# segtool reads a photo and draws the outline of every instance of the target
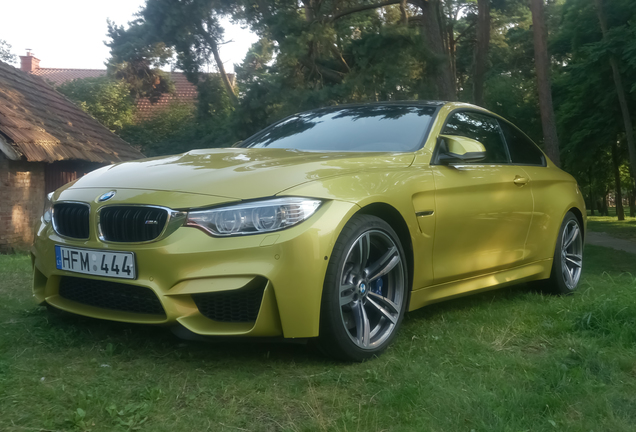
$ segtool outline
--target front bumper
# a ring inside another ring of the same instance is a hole
[[[326,201],[312,217],[296,226],[280,232],[229,238],[214,238],[195,228],[181,227],[165,238],[147,244],[105,243],[97,239],[94,215],[101,204],[90,201],[106,190],[68,190],[62,192],[62,198],[91,203],[91,233],[88,240],[71,240],[59,236],[48,223],[39,226],[32,251],[34,267],[33,294],[38,303],[46,303],[69,312],[96,318],[125,322],[169,325],[180,324],[198,335],[269,336],[283,336],[287,338],[304,338],[318,336],[322,287],[329,258],[334,244],[344,224],[359,208],[354,204],[337,201]],[[139,313],[108,307],[100,307],[60,296],[60,285],[64,278],[81,278],[86,284],[105,285],[91,281],[116,283],[118,291],[127,287],[151,290],[157,297],[165,313]],[[117,251],[130,251],[135,253],[137,276],[135,280],[116,279],[78,274],[56,269],[54,245]],[[211,319],[209,313],[194,300],[215,293],[239,293],[252,288],[262,291],[262,300],[255,320],[241,321]],[[135,193],[128,189],[124,201],[117,204],[137,204],[170,205],[164,193],[153,191],[139,191]]]

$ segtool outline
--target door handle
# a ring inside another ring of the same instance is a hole
[[[517,175],[513,181],[514,183],[515,184],[519,186],[523,186],[529,182],[529,178],[525,177],[520,177],[522,176]]]

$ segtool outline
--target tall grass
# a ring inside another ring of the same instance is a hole
[[[529,286],[523,285],[442,303],[408,314],[395,344],[382,357],[358,365],[327,360],[300,344],[184,342],[173,337],[166,329],[104,322],[80,317],[52,314],[32,304],[29,289],[29,258],[22,256],[0,256],[0,413],[0,431],[66,430],[243,431],[634,431],[636,422],[636,269],[634,255],[588,245],[585,252],[585,270],[579,293],[568,297],[547,296]]]

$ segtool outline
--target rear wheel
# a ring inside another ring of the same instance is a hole
[[[581,277],[583,261],[583,235],[581,227],[577,217],[572,213],[568,211],[562,223],[557,240],[551,273],[551,277],[545,281],[544,285],[546,289],[555,294],[564,295],[570,294],[576,290]]]
[[[394,338],[405,312],[407,302],[408,276],[404,252],[398,237],[391,227],[384,220],[368,215],[357,215],[352,218],[343,230],[335,245],[328,267],[323,289],[320,336],[318,340],[318,346],[325,354],[345,360],[362,361],[383,352]]]

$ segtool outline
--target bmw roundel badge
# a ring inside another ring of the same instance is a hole
[[[109,200],[115,196],[116,192],[117,191],[113,190],[106,193],[105,193],[98,198],[98,202],[103,202]]]

